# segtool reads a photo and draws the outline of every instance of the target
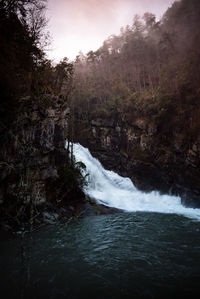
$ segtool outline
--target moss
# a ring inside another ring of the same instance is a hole
[[[74,163],[74,162],[70,165],[68,164],[61,167],[59,171],[60,181],[61,179],[62,184],[66,189],[71,190],[78,187],[78,188],[82,189],[87,183],[86,180],[87,174],[85,175],[84,176],[83,172],[86,168],[85,164],[81,162],[78,162]]]

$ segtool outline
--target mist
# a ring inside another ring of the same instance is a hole
[[[80,50],[84,53],[84,54],[91,50],[95,50],[100,47],[105,39],[112,34],[118,34],[122,26],[130,25],[135,14],[143,15],[147,11],[156,14],[157,19],[160,19],[163,14],[174,1],[172,0],[91,0],[49,0],[47,16],[49,19],[49,27],[52,37],[52,41],[51,48],[48,52],[48,57],[57,61],[66,56],[70,59],[74,59]]]

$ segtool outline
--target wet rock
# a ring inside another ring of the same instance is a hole
[[[55,224],[57,221],[59,217],[59,215],[55,213],[43,212],[43,219],[45,223],[51,224]]]
[[[122,175],[130,177],[136,186],[141,190],[148,191],[157,190],[166,193],[170,193],[184,197],[185,192],[191,195],[187,195],[187,199],[182,199],[188,202],[190,197],[192,201],[200,201],[200,135],[198,135],[194,141],[190,141],[191,137],[185,131],[181,131],[175,126],[169,130],[168,125],[165,121],[158,125],[149,116],[145,117],[128,118],[121,114],[121,120],[119,116],[112,118],[112,126],[108,128],[104,118],[91,120],[90,125],[86,122],[83,124],[87,126],[87,136],[91,136],[91,138],[85,138],[80,129],[76,135],[76,142],[80,139],[82,144],[90,149],[93,155],[99,159],[106,169],[113,170]],[[186,192],[186,188],[190,193]]]
[[[196,144],[193,144],[192,148],[193,152],[196,152],[194,153],[198,152],[198,144],[194,143]]]
[[[45,222],[52,222],[56,221],[58,217],[50,211],[42,216],[40,221],[37,214],[41,214],[51,202],[54,212],[57,206],[59,208],[71,205],[71,201],[77,196],[79,202],[84,201],[84,196],[78,186],[73,186],[70,191],[66,180],[63,176],[62,171],[64,165],[68,166],[68,154],[65,147],[68,125],[68,118],[70,115],[70,111],[64,99],[50,95],[44,95],[38,98],[27,97],[22,100],[19,108],[18,117],[12,128],[10,129],[11,133],[7,143],[1,144],[1,159],[0,170],[1,174],[0,185],[0,193],[2,202],[0,205],[0,220],[5,220],[7,216],[11,215],[9,219],[15,219],[16,214],[21,222],[29,220],[27,218],[30,213],[31,208],[35,214],[34,221],[42,222],[44,217]],[[71,218],[72,212],[68,208],[69,215]],[[11,226],[18,225],[13,221]]]
[[[142,134],[140,138],[140,147],[142,151],[144,151],[148,149],[150,152],[151,148],[151,141],[150,137],[143,134]]]
[[[188,190],[183,193],[185,194],[182,194],[181,199],[182,204],[187,207],[194,208],[198,208],[199,210],[200,206],[200,196],[197,192],[195,195],[195,192],[191,192],[191,190]]]
[[[154,124],[149,124],[148,126],[148,130],[147,131],[149,136],[152,136],[156,134],[157,132],[157,126]]]

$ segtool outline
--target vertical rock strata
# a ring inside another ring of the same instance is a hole
[[[68,131],[68,119],[70,116],[70,110],[65,102],[62,98],[49,95],[45,95],[38,98],[25,97],[21,100],[19,109],[17,115],[17,119],[14,124],[8,131],[1,145],[0,180],[0,212],[1,220],[11,220],[11,222],[20,224],[27,221],[30,217],[35,218],[39,215],[50,222],[60,214],[64,213],[66,217],[70,217],[74,213],[76,204],[84,197],[79,188],[74,181],[69,181],[69,176],[67,172],[68,158],[68,154],[65,147]],[[59,206],[59,214],[55,213]],[[49,211],[53,212],[53,216],[49,214]],[[68,209],[64,209],[67,205]]]
[[[113,170],[124,176],[130,177],[134,183],[140,190],[147,191],[158,190],[164,193],[173,193],[182,197],[182,202],[188,206],[200,207],[200,136],[192,141],[188,140],[190,136],[174,127],[169,132],[167,122],[165,127],[160,127],[159,125],[144,117],[129,120],[123,119],[117,119],[113,118],[97,118],[81,124],[76,121],[76,139],[83,145],[89,147],[93,155],[99,159],[107,169]]]

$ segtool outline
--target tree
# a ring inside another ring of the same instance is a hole
[[[55,70],[55,80],[54,87],[57,93],[60,94],[60,93],[67,97],[71,91],[72,86],[73,70],[73,64],[69,63],[67,57],[65,57],[56,65]]]
[[[0,4],[0,82],[0,94],[1,100],[0,111],[1,127],[3,132],[15,117],[15,113],[18,106],[18,102],[21,96],[29,94],[32,89],[34,73],[38,69],[36,64],[40,63],[44,55],[43,49],[39,46],[41,46],[44,29],[46,22],[44,14],[46,0],[40,0],[2,0]]]

